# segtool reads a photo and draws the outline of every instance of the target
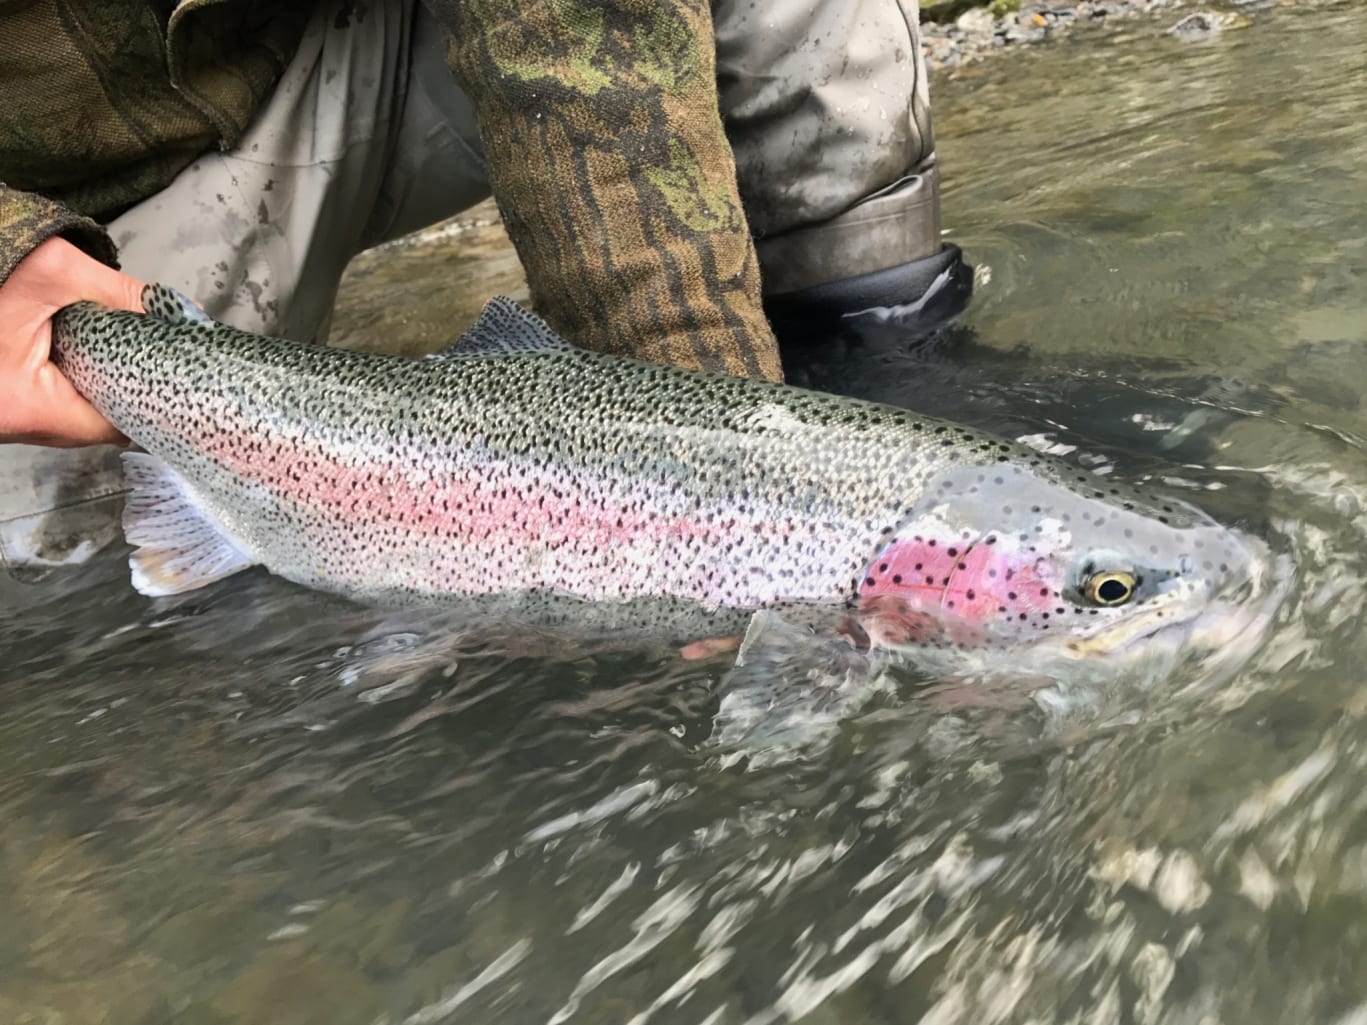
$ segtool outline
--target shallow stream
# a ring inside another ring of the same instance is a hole
[[[1367,563],[1367,218],[1367,17],[1359,3],[1253,8],[1247,25],[1194,44],[1163,35],[1166,22],[1140,20],[1002,56],[935,83],[947,226],[979,268],[978,296],[958,327],[930,348],[885,347],[849,389],[1005,432],[1125,479],[1163,481],[1222,518],[1267,537],[1296,567],[1290,592],[1256,655],[1235,678],[1210,687],[1180,677],[1111,699],[1104,716],[1054,723],[1037,705],[928,702],[914,690],[879,697],[812,752],[763,766],[729,763],[707,744],[723,662],[448,643],[435,659],[421,622],[364,611],[254,573],[177,601],[145,601],[130,591],[122,549],[34,586],[4,589],[0,642],[0,1022],[16,1025],[435,1025],[439,1023],[1193,1023],[1367,1023],[1367,646],[1362,629]],[[438,341],[487,294],[517,287],[516,261],[486,237],[464,264],[458,232],[368,258],[351,279],[337,319],[341,340],[412,349]],[[469,291],[452,296],[449,274],[467,274]]]

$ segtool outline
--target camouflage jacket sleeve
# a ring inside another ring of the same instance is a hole
[[[718,113],[712,22],[707,0],[426,0],[453,37],[448,63],[476,107],[494,195],[524,266],[538,311],[561,332],[590,348],[685,366],[778,380],[781,372],[775,339],[762,311],[758,263],[737,192],[733,157]]]
[[[0,183],[0,285],[5,281],[18,263],[41,243],[51,237],[62,236],[99,260],[117,266],[115,247],[104,229],[94,221],[78,214],[62,204],[38,194],[20,191]]]

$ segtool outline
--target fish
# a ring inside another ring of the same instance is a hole
[[[887,652],[952,669],[971,657],[1020,667],[1024,651],[1052,667],[1104,663],[1122,651],[1227,643],[1233,617],[1265,589],[1266,545],[1173,496],[1117,482],[1005,438],[912,411],[779,384],[682,369],[581,349],[509,298],[491,299],[472,328],[441,353],[422,359],[336,349],[256,335],[213,321],[172,289],[148,285],[141,315],[78,302],[54,317],[53,359],[78,390],[137,446],[122,456],[130,490],[123,513],[133,587],[149,597],[186,593],[257,565],[294,583],[377,606],[452,605],[492,620],[601,634],[625,644],[658,637],[676,644],[746,634],[760,612],[859,653]]]

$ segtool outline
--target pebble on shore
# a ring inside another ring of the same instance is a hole
[[[999,0],[998,4],[968,9],[949,22],[924,21],[921,27],[923,45],[928,66],[934,70],[949,70],[975,61],[992,52],[1013,44],[1038,42],[1078,24],[1100,24],[1177,9],[1182,0],[1081,0],[1073,3],[1023,2],[1017,5]],[[1195,42],[1211,38],[1222,29],[1246,23],[1248,18],[1235,13],[1198,11],[1181,18],[1166,32],[1175,38]],[[1015,9],[999,13],[1002,6],[1015,6]],[[1234,0],[1238,6],[1251,6]]]

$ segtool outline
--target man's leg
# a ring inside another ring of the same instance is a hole
[[[782,339],[785,320],[808,325],[839,321],[868,308],[911,307],[933,290],[962,304],[972,283],[956,247],[941,244],[938,187],[925,66],[921,52],[917,0],[818,0],[754,5],[742,0],[713,0],[721,111],[736,158],[741,194],[756,241],[767,305]]]
[[[356,5],[323,4],[278,86],[235,151],[203,155],[163,191],[124,213],[109,226],[126,271],[144,280],[168,283],[201,303],[215,318],[248,330],[307,340],[323,340],[341,275],[351,255],[369,246],[458,212],[488,196],[489,190],[472,109],[445,66],[445,39],[440,29],[415,0],[388,0],[340,20],[338,12]],[[69,450],[0,445],[0,558],[10,569],[78,562],[119,536],[117,513],[124,490],[116,448]]]
[[[326,4],[305,34],[295,58],[273,95],[235,151],[205,154],[163,191],[116,219],[109,227],[127,272],[171,285],[200,302],[211,316],[246,330],[308,341],[323,341],[342,273],[354,253],[472,206],[490,194],[472,111],[445,66],[442,31],[414,0],[392,0],[383,4]],[[336,7],[352,11],[350,21],[340,24]]]

